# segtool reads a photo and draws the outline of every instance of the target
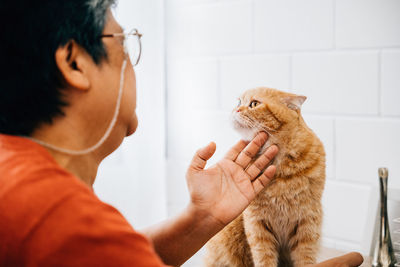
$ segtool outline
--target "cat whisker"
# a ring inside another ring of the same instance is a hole
[[[243,122],[245,124],[250,128],[256,128],[261,131],[261,130],[266,132],[270,135],[272,135],[276,133],[278,133],[278,130],[273,129],[268,127],[257,121],[244,115],[240,115],[239,117]],[[284,130],[280,129],[279,132],[280,133],[285,133],[292,132],[290,129],[286,130]]]
[[[239,118],[245,122],[249,128],[256,128],[260,130],[262,130],[268,133],[269,134],[278,132],[276,130],[269,128],[264,125],[263,125],[257,121],[254,120],[246,116],[242,115],[240,115]]]

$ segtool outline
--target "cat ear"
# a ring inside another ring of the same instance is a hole
[[[293,95],[294,96],[289,96],[284,98],[283,101],[288,107],[289,108],[293,110],[300,110],[302,105],[306,99],[308,97],[303,96]]]

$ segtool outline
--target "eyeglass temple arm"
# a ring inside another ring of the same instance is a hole
[[[143,34],[140,33],[136,31],[137,32],[129,33],[121,33],[105,34],[101,35],[101,37],[113,37],[117,36],[132,35],[136,35],[140,38],[141,38]]]

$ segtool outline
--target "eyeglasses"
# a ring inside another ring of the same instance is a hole
[[[141,56],[141,52],[142,48],[141,41],[142,34],[139,33],[137,29],[133,29],[127,33],[120,33],[106,34],[99,36],[103,38],[112,37],[123,37],[123,43],[125,51],[129,56],[131,63],[135,66],[138,64]]]

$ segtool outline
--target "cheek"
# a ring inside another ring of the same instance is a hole
[[[131,112],[132,113],[136,108],[136,84],[135,73],[132,66],[128,64],[127,69],[125,75],[124,93],[123,95],[125,103],[126,101],[125,105]]]
[[[281,125],[280,121],[270,112],[268,111],[264,111],[260,112],[255,112],[252,115],[254,119],[263,125],[269,128],[270,129],[274,129],[274,130],[278,129]]]
[[[124,88],[123,98],[122,100],[120,112],[120,117],[121,121],[127,128],[126,136],[133,134],[136,130],[138,123],[136,112],[136,85],[135,74],[133,68],[129,64],[125,73]]]
[[[119,89],[119,79],[120,73],[115,69],[105,65],[102,69],[94,73],[91,86],[92,86],[93,90],[90,90],[90,95],[91,99],[94,103],[92,104],[101,109],[93,113],[100,117],[107,118],[102,116],[112,113],[115,108],[118,99]]]

